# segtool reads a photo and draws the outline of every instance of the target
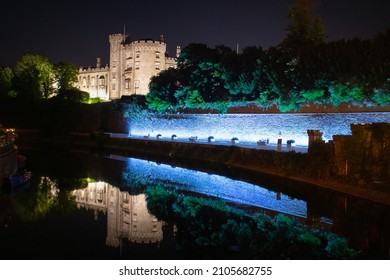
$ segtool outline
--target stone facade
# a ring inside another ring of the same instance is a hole
[[[110,66],[101,67],[99,57],[97,60],[96,67],[79,68],[78,88],[89,93],[91,98],[96,97],[106,100],[118,99],[122,97],[134,94],[144,95],[148,94],[150,78],[158,74],[158,73],[171,67],[176,67],[177,62],[176,59],[180,53],[180,47],[177,47],[175,58],[167,56],[167,47],[162,35],[159,40],[146,39],[133,41],[129,41],[127,36],[120,34],[113,34],[109,36],[110,50]]]
[[[109,90],[110,84],[109,73],[109,69],[108,65],[101,68],[100,62],[100,58],[97,59],[96,67],[80,68],[78,78],[78,86],[77,86],[80,90],[88,92],[91,98],[99,98],[105,100],[109,100]]]

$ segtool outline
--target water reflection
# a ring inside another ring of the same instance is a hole
[[[45,258],[69,258],[96,259],[117,258],[121,251],[123,258],[134,259],[138,258],[175,259],[182,257],[185,251],[184,259],[193,257],[192,252],[183,250],[179,252],[178,223],[167,220],[157,220],[158,212],[151,214],[148,210],[144,192],[146,188],[157,186],[166,189],[173,189],[182,196],[226,201],[229,206],[239,208],[252,215],[263,213],[272,216],[282,213],[293,217],[301,223],[318,228],[326,228],[348,239],[353,248],[363,250],[368,258],[388,258],[390,250],[390,210],[388,206],[374,203],[327,190],[323,190],[279,179],[264,180],[263,176],[230,170],[220,175],[139,159],[116,156],[102,157],[94,155],[77,153],[64,155],[57,154],[55,158],[50,154],[45,162],[40,154],[32,154],[28,156],[33,175],[30,189],[20,193],[0,194],[0,257],[5,258],[37,259],[36,251]],[[186,227],[180,226],[181,234],[185,235]],[[66,169],[68,165],[78,167]],[[221,229],[216,229],[215,233],[219,234]],[[157,211],[164,211],[158,206]]]
[[[127,168],[124,173],[124,177],[129,183],[130,188],[134,187],[135,181],[144,186],[159,184],[163,186],[172,187],[185,191],[205,195],[222,199],[237,204],[258,207],[265,211],[282,213],[301,218],[307,218],[307,211],[306,202],[276,191],[272,191],[257,185],[231,179],[220,175],[182,168],[154,162],[133,158],[129,158],[112,155],[109,157],[119,160],[124,160],[127,164]]]
[[[139,243],[155,243],[163,240],[162,222],[157,220],[157,218],[149,214],[144,194],[135,195],[131,195],[126,191],[120,191],[120,189],[105,182],[92,182],[84,189],[76,190],[72,192],[76,199],[77,208],[83,208],[93,211],[95,220],[99,218],[98,211],[107,215],[107,230],[106,245],[118,248],[121,244],[122,239],[126,239],[132,242]]]

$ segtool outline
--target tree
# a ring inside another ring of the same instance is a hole
[[[296,2],[289,5],[289,18],[291,22],[287,27],[287,37],[282,43],[283,46],[288,48],[292,50],[299,51],[303,47],[307,47],[320,44],[324,42],[325,33],[323,24],[319,16],[315,15],[314,12],[317,6],[317,4],[311,0],[297,0]]]
[[[77,80],[78,72],[76,67],[74,64],[67,62],[60,62],[54,65],[54,67],[55,78],[57,85],[57,91],[59,92],[62,90],[68,90],[74,88],[74,84],[79,80]]]
[[[8,93],[11,88],[12,84],[12,80],[14,75],[11,69],[7,67],[0,67],[0,100],[5,97],[8,96]]]
[[[149,107],[157,110],[158,111],[163,111],[167,109],[172,105],[177,105],[177,101],[174,95],[179,86],[178,79],[178,70],[173,68],[168,69],[161,72],[157,75],[151,78],[149,85],[149,92],[146,97]]]
[[[42,98],[47,98],[51,96],[54,92],[53,83],[54,85],[54,78],[55,76],[53,66],[46,57],[40,56],[42,55],[32,53],[28,53],[23,56],[19,62],[17,62],[15,70],[15,78],[14,83],[18,98],[24,99],[26,101],[38,100]]]

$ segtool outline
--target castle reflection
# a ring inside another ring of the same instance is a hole
[[[98,220],[99,212],[106,214],[107,220],[107,228],[106,245],[114,247],[119,247],[123,239],[127,239],[131,242],[140,243],[154,243],[159,242],[163,239],[162,222],[157,220],[157,218],[149,214],[144,194],[134,195],[130,195],[129,193],[111,185],[105,182],[90,182],[86,188],[73,191],[78,208],[82,208],[94,211],[94,218]]]

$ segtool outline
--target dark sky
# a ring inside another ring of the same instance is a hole
[[[103,65],[108,63],[109,48],[108,34],[122,33],[126,24],[126,32],[132,39],[151,38],[158,39],[160,34],[164,35],[171,56],[173,57],[176,45],[185,46],[190,43],[205,43],[211,47],[222,44],[235,49],[237,44],[242,48],[246,46],[261,46],[266,49],[281,42],[286,34],[285,29],[288,23],[288,4],[295,0],[195,0],[191,1],[165,0],[158,1],[148,0],[86,1],[82,0],[52,1],[25,1],[11,0],[1,4],[0,29],[0,65],[13,67],[25,52],[36,52],[49,58],[52,63],[63,61],[71,62],[78,66],[94,65],[97,57],[101,57]],[[327,40],[358,37],[369,38],[390,28],[390,0],[317,0],[319,7],[317,11],[325,24]]]

